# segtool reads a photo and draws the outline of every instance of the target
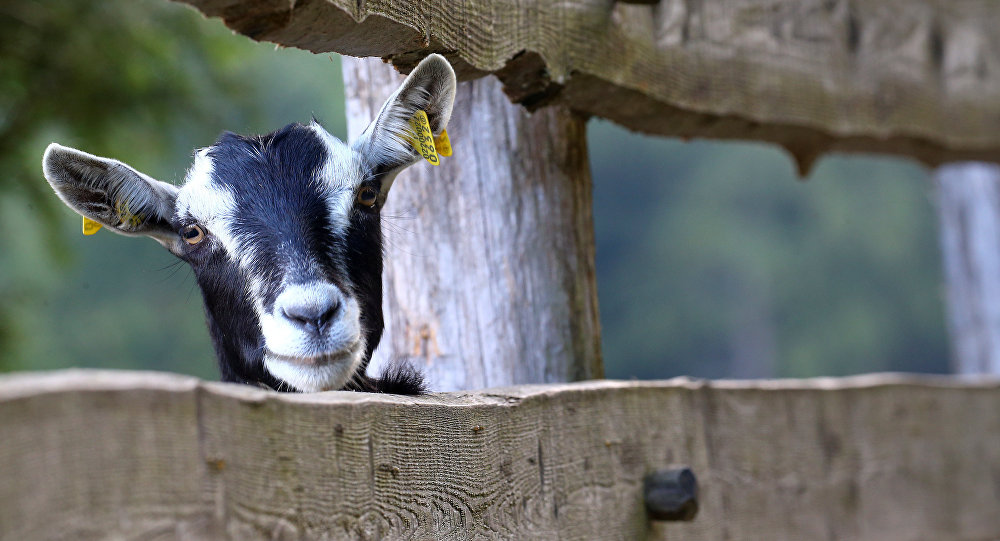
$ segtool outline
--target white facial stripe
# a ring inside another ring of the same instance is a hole
[[[326,162],[319,172],[318,180],[325,188],[328,208],[334,229],[338,231],[345,231],[348,226],[354,203],[354,193],[357,188],[365,179],[361,177],[362,165],[361,158],[354,150],[332,135],[314,121],[310,126],[326,145],[328,152],[328,157]]]
[[[356,152],[343,142],[328,132],[318,123],[314,122],[309,126],[326,145],[328,152],[328,160],[321,172],[322,180],[337,187],[355,187],[363,180],[359,177],[361,169],[361,158]]]
[[[177,200],[177,215],[189,213],[197,219],[206,220],[218,215],[231,213],[235,207],[234,199],[231,194],[215,186],[212,179],[214,167],[212,159],[208,154],[209,148],[198,150],[195,155],[195,159],[185,178],[185,182]]]
[[[188,173],[178,196],[176,208],[176,216],[190,215],[196,222],[205,227],[211,236],[221,243],[231,258],[239,264],[241,268],[248,268],[251,263],[250,255],[241,249],[241,243],[232,233],[231,225],[236,213],[235,197],[228,188],[213,181],[213,162],[208,148],[196,152],[194,163]]]

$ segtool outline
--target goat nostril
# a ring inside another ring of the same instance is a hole
[[[339,300],[335,300],[316,320],[318,330],[322,331],[324,327],[332,321],[339,311],[340,305]]]
[[[281,313],[285,318],[294,322],[301,325],[307,325],[311,319],[308,315],[301,314],[294,310],[290,310],[286,308],[282,308]]]
[[[281,313],[284,317],[311,332],[317,334],[322,333],[330,322],[335,318],[339,311],[341,304],[339,300],[333,300],[330,304],[324,305],[314,305],[295,307],[285,307],[281,308]]]

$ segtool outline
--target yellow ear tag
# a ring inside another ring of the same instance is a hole
[[[412,131],[412,135],[409,141],[415,150],[419,152],[421,156],[433,165],[439,165],[440,161],[427,115],[423,110],[417,110],[413,117],[409,120],[409,124]]]
[[[443,129],[440,135],[433,139],[436,150],[439,155],[444,157],[448,157],[452,155],[452,149],[448,135],[446,130]]]
[[[101,224],[86,217],[83,217],[83,222],[82,229],[83,235],[88,236],[92,235],[102,228]]]
[[[128,201],[116,201],[116,212],[120,221],[119,225],[124,228],[135,229],[139,227],[145,221],[145,216],[140,213],[132,213],[129,207]]]

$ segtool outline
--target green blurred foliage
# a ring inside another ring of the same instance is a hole
[[[882,157],[837,155],[821,160],[807,182],[797,182],[790,158],[772,146],[698,141],[689,143],[636,136],[605,122],[593,122],[590,135],[595,185],[598,275],[607,376],[648,378],[684,374],[706,377],[812,376],[884,371],[947,372],[948,362],[941,289],[942,280],[931,185],[927,171],[912,162]]]
[[[598,277],[607,376],[659,378],[683,374],[708,377],[833,375],[884,370],[946,371],[947,363],[935,221],[926,171],[902,160],[856,156],[824,158],[806,184],[795,181],[791,161],[772,147],[751,144],[691,142],[642,137],[597,120],[590,129],[598,247]],[[217,378],[214,359],[203,320],[200,295],[188,269],[151,241],[102,233],[86,238],[80,234],[80,219],[57,200],[41,176],[40,157],[52,140],[125,161],[160,180],[180,183],[194,148],[210,144],[223,129],[257,134],[317,115],[341,138],[345,134],[339,60],[252,42],[180,5],[160,0],[60,1],[7,3],[0,6],[0,229],[0,370],[43,369],[76,366],[161,369]]]
[[[51,2],[14,2],[0,5],[0,225],[7,234],[0,239],[0,370],[39,369],[72,366],[163,369],[217,378],[213,354],[204,324],[199,293],[188,270],[151,240],[120,237],[106,232],[85,239],[80,233],[80,218],[60,203],[42,177],[40,159],[47,143],[54,141],[122,160],[159,179],[177,183],[182,179],[194,148],[211,144],[224,129],[245,133],[264,132],[316,115],[337,135],[346,133],[339,59],[251,42],[184,6],[161,0],[62,0]]]

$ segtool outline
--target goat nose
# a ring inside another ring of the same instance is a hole
[[[289,299],[280,308],[282,315],[297,326],[301,327],[313,334],[321,334],[330,322],[334,320],[338,314],[342,303],[339,296],[330,295],[319,298],[299,299]]]
[[[339,310],[340,302],[338,300],[333,304],[328,306],[288,307],[283,308],[282,312],[285,317],[300,326],[305,328],[315,334],[321,334],[327,325],[336,315]]]
[[[329,304],[318,304],[287,306],[282,308],[282,314],[297,325],[304,328],[314,334],[321,334],[328,324],[333,320],[340,308],[340,301],[336,300]]]

